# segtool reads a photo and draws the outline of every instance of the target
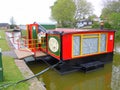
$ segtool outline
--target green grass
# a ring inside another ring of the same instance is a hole
[[[25,36],[27,36],[27,30],[22,30],[22,34],[23,38]]]
[[[8,56],[2,56],[3,68],[4,81],[2,82],[0,82],[0,84],[10,83],[9,82],[11,83],[12,81],[13,83],[18,81],[24,79],[21,73],[15,63],[13,58]],[[10,49],[5,38],[5,32],[2,30],[0,30],[0,35],[2,38],[0,41],[0,48],[2,48],[2,51],[10,50]],[[2,90],[28,90],[28,86],[30,86],[26,83],[21,83],[15,86],[12,86],[8,88]]]
[[[5,35],[5,31],[4,30],[0,30],[0,38],[1,36],[0,41],[0,49],[1,47],[2,51],[6,51],[10,50],[10,49],[6,40]]]
[[[15,64],[14,59],[10,57],[3,56],[2,58],[3,60],[2,59],[3,64],[3,68],[4,82],[0,83],[0,84],[9,83],[13,83],[18,81],[24,79],[22,75],[21,74],[21,73],[18,68]],[[12,86],[8,88],[2,90],[28,90],[28,84],[26,83],[22,83],[15,86]]]
[[[113,64],[116,66],[120,65],[120,54],[119,53],[115,53],[114,55],[114,59]]]

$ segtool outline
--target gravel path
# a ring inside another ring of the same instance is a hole
[[[15,60],[17,57],[17,56],[14,51],[15,50],[10,50],[12,51],[4,51],[3,50],[2,55],[7,56],[13,57]]]

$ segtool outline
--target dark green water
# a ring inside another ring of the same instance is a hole
[[[107,64],[106,64],[104,68],[100,69],[99,70],[88,73],[76,72],[64,75],[61,75],[56,72],[57,71],[51,70],[47,71],[47,72],[37,78],[45,83],[47,90],[120,90],[120,65],[116,66],[111,63]],[[35,62],[33,63],[29,63],[29,65],[28,65],[33,72],[36,73],[37,73],[42,70],[46,68],[47,66],[46,64],[39,62]]]

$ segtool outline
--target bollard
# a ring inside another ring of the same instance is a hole
[[[2,60],[2,56],[1,47],[0,50],[0,81],[3,81],[3,71]]]

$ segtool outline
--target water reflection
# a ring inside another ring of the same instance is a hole
[[[112,79],[111,86],[112,90],[120,90],[120,65],[118,66],[113,65],[112,75]]]
[[[113,66],[113,71],[112,73],[112,63],[109,64],[106,64],[105,67],[96,71],[88,73],[85,73],[77,72],[65,75],[60,75],[56,72],[54,70],[50,70],[45,73],[38,78],[43,81],[46,85],[47,90],[118,90],[120,89],[115,89],[114,87],[118,87],[119,88],[118,85],[118,81],[120,86],[120,84],[119,80],[115,80],[120,78],[120,74],[115,76],[116,72],[114,72],[115,71],[117,70],[114,70],[115,68],[115,66]],[[30,64],[29,65],[30,67],[34,73],[36,73],[45,68],[46,68],[46,64],[38,62]],[[113,77],[111,80],[112,75]],[[112,84],[111,82],[112,79]],[[117,86],[115,86],[116,84]],[[112,89],[111,88],[112,85]],[[120,71],[120,68],[119,69]]]

